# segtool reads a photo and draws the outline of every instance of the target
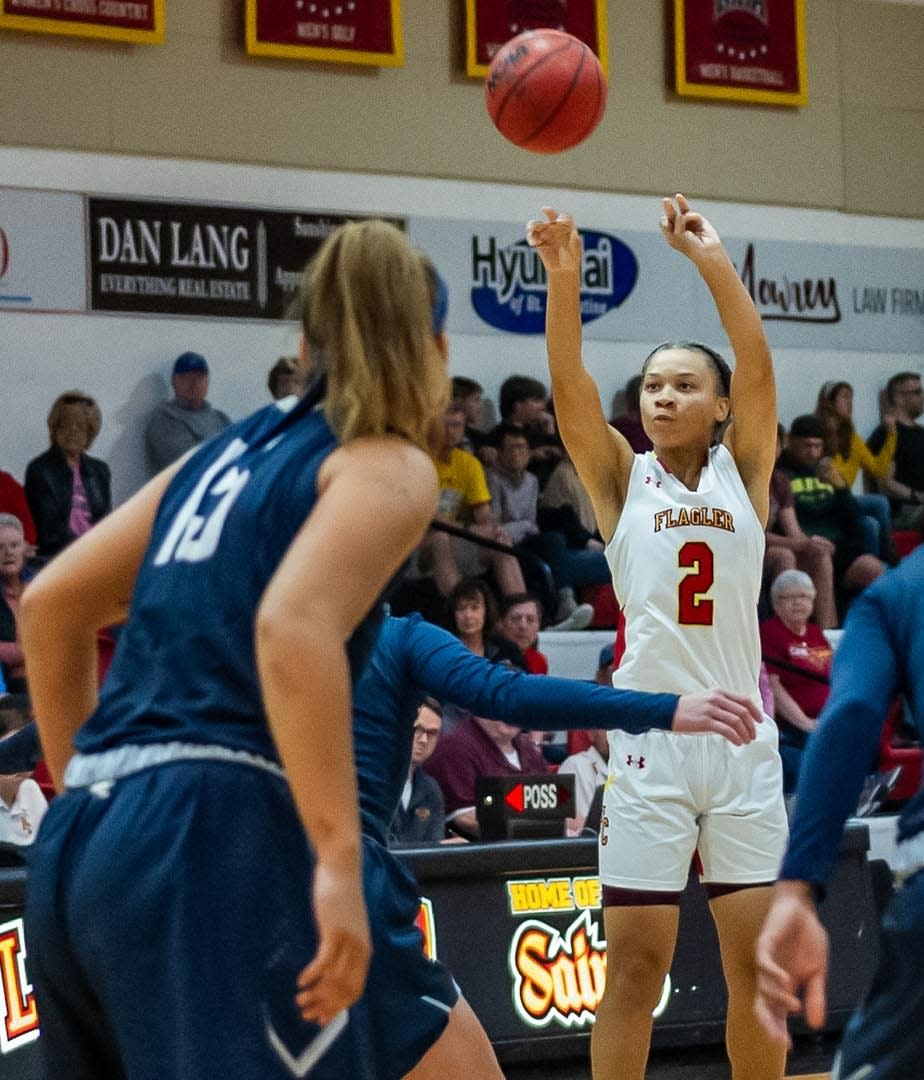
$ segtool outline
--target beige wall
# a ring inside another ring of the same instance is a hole
[[[402,69],[367,69],[247,58],[243,51],[243,0],[167,0],[167,42],[162,47],[130,46],[10,32],[0,35],[0,146],[49,147],[533,184],[621,192],[659,193],[678,189],[716,199],[826,208],[866,214],[924,218],[924,97],[921,93],[924,46],[924,6],[868,0],[806,0],[810,105],[800,110],[681,100],[668,89],[668,4],[662,0],[609,0],[611,80],[608,112],[596,134],[580,149],[550,159],[516,150],[497,136],[484,113],[481,84],[462,77],[462,0],[405,0],[406,66]]]

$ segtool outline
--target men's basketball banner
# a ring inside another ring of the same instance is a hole
[[[264,0],[245,0],[246,49],[249,54],[279,57],[284,59],[326,61],[396,67],[404,64],[401,0]]]
[[[606,19],[606,0],[466,0],[466,72],[469,76],[482,77],[487,74],[491,59],[507,41],[524,31],[545,28],[564,31],[581,40],[596,53],[605,74],[608,70]]]
[[[804,0],[674,0],[675,75],[677,94],[770,104],[800,106],[808,101],[806,64]]]
[[[146,44],[161,44],[164,39],[164,0],[0,0],[0,29],[7,29],[108,39]]]

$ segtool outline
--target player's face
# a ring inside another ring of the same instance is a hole
[[[503,618],[502,628],[507,637],[511,640],[522,650],[529,648],[534,644],[538,635],[540,624],[539,612],[535,603],[531,602],[526,602],[512,606]]]
[[[458,602],[454,612],[456,625],[460,634],[465,637],[477,635],[483,632],[485,622],[486,610],[484,598],[478,594],[474,596],[461,598]]]
[[[422,705],[418,712],[413,732],[412,762],[415,766],[419,766],[429,758],[435,749],[441,732],[442,722],[441,717],[427,706]]]
[[[715,425],[728,417],[729,399],[717,393],[717,377],[711,362],[699,352],[683,349],[666,349],[656,354],[649,363],[642,383],[640,404],[643,427],[656,448],[682,449],[700,444],[711,445]]]
[[[24,540],[22,534],[15,528],[8,526],[0,526],[0,577],[7,579],[16,578],[23,568],[24,560]]]

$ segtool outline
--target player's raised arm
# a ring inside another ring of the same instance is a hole
[[[728,255],[714,227],[701,214],[694,212],[685,196],[678,194],[674,200],[665,197],[661,230],[668,243],[693,261],[710,291],[733,351],[735,362],[731,383],[731,424],[725,438],[759,518],[765,523],[769,508],[769,480],[774,465],[777,421],[775,381],[770,350],[759,313]]]
[[[437,487],[433,464],[424,453],[393,437],[354,440],[332,454],[320,471],[318,502],[269,584],[258,611],[256,645],[258,667],[268,720],[300,815],[317,855],[313,902],[320,936],[319,952],[300,977],[297,1001],[304,1017],[325,1024],[358,997],[364,983],[370,951],[360,865],[360,829],[350,723],[350,679],[345,644],[398,567],[414,547],[436,507]]]
[[[582,330],[580,306],[582,244],[572,217],[544,207],[546,221],[530,222],[527,233],[529,243],[536,248],[546,270],[548,281],[546,329],[549,368],[557,422],[564,442],[593,504],[601,534],[606,541],[613,535],[621,509],[634,453],[625,438],[607,423],[597,388],[582,359]]]

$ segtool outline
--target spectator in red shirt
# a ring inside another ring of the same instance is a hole
[[[773,694],[776,720],[780,731],[780,750],[784,772],[784,790],[790,794],[796,787],[803,752],[828,696],[832,649],[819,626],[809,621],[815,600],[815,590],[810,577],[800,570],[786,570],[771,584],[770,595],[774,616],[764,621],[760,628],[762,650]]]

